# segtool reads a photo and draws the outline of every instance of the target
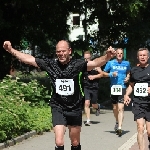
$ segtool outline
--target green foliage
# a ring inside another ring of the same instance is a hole
[[[117,47],[125,47],[123,39],[126,35],[129,38],[128,45],[132,48],[138,47],[146,41],[149,37],[150,33],[149,29],[150,25],[150,21],[148,17],[150,13],[149,9],[150,3],[149,1],[137,0],[129,0],[125,1],[121,0],[111,0],[107,1],[91,0],[87,0],[82,2],[82,6],[81,6],[77,3],[75,3],[81,7],[77,9],[79,10],[80,8],[81,13],[85,14],[87,10],[85,9],[92,10],[92,13],[90,17],[86,19],[86,23],[89,24],[93,24],[95,21],[95,19],[98,19],[99,27],[99,31],[93,35],[96,40],[98,39],[99,43],[99,48],[102,49],[109,46],[109,45]],[[115,41],[119,41],[117,45],[113,45]],[[145,22],[144,24],[142,23]]]
[[[35,71],[36,72],[32,71],[28,72],[16,71],[16,75],[15,76],[21,79],[18,80],[20,81],[22,79],[31,79],[29,80],[36,79],[37,80],[42,78],[46,78],[47,76],[46,77],[46,72],[44,71],[39,71],[41,72]]]
[[[75,41],[71,42],[71,46],[73,50],[73,54],[71,54],[75,57],[73,58],[82,58],[83,56],[84,51],[88,51],[86,50],[93,52],[93,48],[91,47],[90,46],[89,42],[84,41],[80,40]]]
[[[140,10],[143,9],[145,9],[147,4],[147,1],[135,0],[131,1],[129,3],[129,11],[132,13],[130,13],[132,17],[136,17],[140,14]]]
[[[12,80],[11,78],[7,77],[0,84],[0,142],[7,141],[5,140],[11,139],[22,134],[32,130],[36,130],[38,132],[50,130],[52,128],[51,119],[51,114],[49,106],[44,102],[44,98],[50,97],[46,93],[48,92],[44,92],[45,88],[40,86],[37,82],[38,81],[33,81],[27,84],[22,82],[18,82],[17,80]],[[41,103],[43,104],[38,104]]]
[[[16,97],[16,99],[20,99],[26,101],[31,102],[30,106],[31,105],[39,105],[40,102],[43,103],[49,99],[50,99],[50,96],[48,91],[44,86],[39,84],[37,81],[38,80],[31,80],[30,82],[26,83],[19,81],[19,79],[20,78],[16,77],[16,80],[12,80],[11,78],[7,77],[1,82],[0,87],[0,93],[5,96]]]
[[[73,12],[81,14],[86,14],[87,10],[92,10],[92,13],[90,17],[83,21],[83,26],[85,27],[95,23],[95,20],[98,20],[99,26],[98,25],[99,31],[93,34],[95,41],[99,40],[98,46],[101,51],[105,48],[111,45],[113,46],[114,42],[117,41],[120,43],[116,47],[125,47],[123,39],[126,35],[129,39],[128,43],[128,47],[135,49],[144,45],[146,40],[149,39],[150,31],[150,18],[149,20],[150,12],[150,1],[136,0],[129,0],[125,1],[121,0],[111,0],[107,1],[93,0],[85,0],[81,2],[80,0],[73,1],[69,0],[56,1],[52,0],[48,1],[33,0],[19,1],[15,0],[11,1],[6,1],[2,0],[0,7],[0,32],[1,30],[0,39],[1,44],[6,39],[11,41],[13,46],[20,45],[20,40],[30,41],[33,51],[36,44],[40,47],[40,52],[45,54],[49,56],[54,53],[56,41],[63,39],[68,39],[69,27],[66,23],[70,12]],[[10,54],[0,50],[0,79],[2,79],[5,75],[9,73],[11,62],[11,58]],[[84,51],[82,44],[79,49],[74,49],[80,56],[83,49]],[[24,43],[25,44],[22,45],[25,49],[28,45]]]
[[[24,50],[29,49],[29,42],[27,40],[23,38],[20,42],[21,50]]]
[[[45,54],[50,56],[53,52],[55,49],[55,45],[58,40],[68,38],[67,34],[68,32],[68,26],[66,23],[67,18],[69,14],[70,5],[68,5],[68,1],[65,0],[59,1],[52,0],[48,1],[35,0],[17,1],[18,0],[10,1],[6,1],[2,0],[1,2],[0,9],[0,32],[1,30],[0,39],[1,46],[0,55],[0,79],[4,79],[2,78],[7,74],[9,74],[11,62],[11,55],[3,50],[2,49],[2,43],[6,40],[10,40],[13,46],[13,47],[20,46],[20,42],[22,38],[30,42],[33,50],[35,45],[39,46],[41,50],[41,53],[45,53]],[[22,47],[25,48],[28,46],[23,44]]]
[[[34,111],[34,115],[32,115],[31,120],[33,122],[32,127],[32,129],[37,131],[38,132],[45,131],[49,131],[52,127],[51,121],[52,117],[51,112],[49,106],[48,107],[38,108],[38,107],[36,108],[35,106]]]

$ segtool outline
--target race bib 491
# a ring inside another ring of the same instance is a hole
[[[144,97],[148,96],[148,83],[136,83],[134,87],[134,95],[136,96],[140,96]]]
[[[73,79],[56,79],[56,83],[55,81],[56,87],[56,93],[58,93],[60,95],[73,95],[74,93],[74,83]]]

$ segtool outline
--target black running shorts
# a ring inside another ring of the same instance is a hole
[[[134,102],[133,101],[132,111],[134,115],[134,121],[136,121],[138,119],[143,118],[147,121],[150,122],[150,104],[142,104]]]
[[[62,111],[62,109],[58,108],[51,108],[52,115],[52,119],[53,127],[57,126],[55,125],[60,125],[69,126],[67,125],[74,126],[81,126],[82,124],[82,111],[79,111],[75,113],[76,112],[71,113],[73,112]]]
[[[122,91],[122,95],[111,95],[110,98],[111,98],[112,104],[123,103],[124,103],[124,96],[126,92],[126,88],[123,88]]]
[[[90,100],[92,104],[97,104],[98,96],[98,90],[94,89],[96,90],[87,89],[89,88],[84,88],[84,92],[85,100]]]

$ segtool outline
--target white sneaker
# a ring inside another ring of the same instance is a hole
[[[90,121],[86,121],[85,124],[85,126],[90,126],[91,124],[91,122]]]
[[[115,124],[114,130],[117,131],[118,129],[118,124]]]

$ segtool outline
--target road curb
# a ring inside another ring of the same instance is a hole
[[[122,146],[117,149],[119,150],[129,150],[133,144],[137,141],[137,133],[135,133],[128,141],[127,139],[127,143],[126,141]]]
[[[137,141],[137,133],[135,133],[128,141],[127,139],[127,143],[126,141],[122,146],[117,149],[120,150],[129,150]],[[146,131],[146,129],[144,132],[145,135]]]
[[[29,132],[26,133],[11,140],[9,140],[3,143],[0,143],[0,150],[3,150],[5,148],[16,145],[18,143],[22,142],[22,141],[27,139],[38,134],[34,129],[33,131]]]

